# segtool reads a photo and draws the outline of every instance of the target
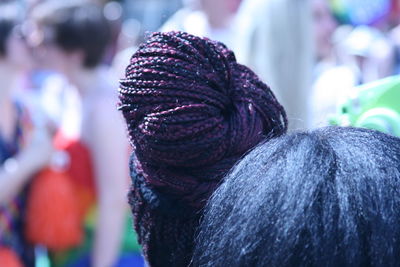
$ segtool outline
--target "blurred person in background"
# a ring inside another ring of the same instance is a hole
[[[238,33],[235,44],[238,60],[249,65],[274,88],[276,95],[286,109],[292,129],[327,125],[329,114],[333,114],[340,99],[347,95],[355,85],[387,76],[393,72],[393,53],[392,48],[386,37],[376,28],[367,27],[341,32],[343,40],[332,41],[337,27],[337,22],[332,13],[329,0],[313,0],[301,2],[286,0],[282,1],[274,0],[245,0],[240,8],[235,27]],[[382,22],[387,11],[384,7],[376,11],[368,7],[374,7],[382,0],[366,1],[366,8],[352,0],[353,8],[348,16],[353,18],[356,24],[356,16],[350,16],[358,10],[367,11],[369,23]],[[363,24],[367,18],[363,17]]]
[[[393,46],[385,31],[390,20],[392,1],[388,0],[370,0],[361,2],[353,0],[353,1],[336,0],[332,2],[332,10],[337,18],[344,24],[337,28],[331,37],[331,41],[334,45],[332,55],[329,60],[320,61],[317,66],[314,72],[314,80],[312,98],[312,107],[313,113],[312,122],[312,126],[320,126],[327,125],[329,119],[336,111],[338,104],[354,93],[354,87],[361,84],[383,78],[394,74],[394,67],[395,59]]]
[[[334,46],[332,41],[332,37],[337,26],[337,23],[333,15],[329,5],[329,1],[325,0],[311,0],[311,5],[313,24],[313,31],[315,43],[315,59],[318,64],[331,62],[335,60],[334,50]]]
[[[235,23],[236,37],[234,50],[238,56],[238,61],[249,66],[264,80],[269,84],[287,112],[290,129],[307,128],[309,120],[309,99],[313,68],[315,60],[314,46],[323,58],[327,52],[325,37],[321,32],[313,40],[312,6],[324,0],[301,1],[293,0],[245,0],[239,10],[237,19]]]
[[[338,63],[338,56],[336,53],[342,38],[346,38],[348,33],[351,29],[347,31],[347,27],[337,31],[338,41],[334,44],[334,36],[337,24],[329,5],[329,1],[323,0],[314,0],[312,8],[312,14],[314,22],[314,31],[316,46],[316,58],[315,65],[313,69],[313,77],[310,92],[310,108],[311,114],[309,124],[311,128],[318,126],[325,126],[328,122],[327,116],[331,113],[334,112],[339,95],[343,95],[343,91],[350,89],[353,84],[355,79],[352,69],[347,66],[341,67],[337,67]]]
[[[395,67],[394,65],[395,70],[395,74],[400,74],[400,1],[398,0],[394,0],[395,3],[393,13],[392,11],[393,17],[395,19],[392,20],[393,24],[393,28],[390,31],[390,38],[394,46],[395,52]]]
[[[82,171],[90,177],[81,177],[86,181],[87,191],[92,198],[87,207],[84,225],[86,232],[85,239],[79,247],[66,251],[52,253],[52,262],[59,266],[113,266],[117,264],[122,242],[124,238],[124,230],[126,215],[126,200],[128,169],[127,171],[128,150],[123,123],[116,109],[115,86],[107,68],[101,64],[110,40],[110,26],[99,6],[85,1],[74,1],[67,3],[63,3],[56,1],[50,1],[37,6],[33,12],[33,18],[36,23],[36,32],[31,36],[36,39],[36,52],[48,67],[63,74],[70,83],[78,89],[81,105],[81,112],[79,120],[79,136],[62,136],[67,131],[61,130],[61,139],[73,140],[79,155],[88,155],[89,161],[74,160],[74,154],[71,159],[71,166],[75,162]],[[133,264],[142,264],[140,257],[132,257]],[[83,171],[89,169],[88,173]]]
[[[199,36],[207,37],[213,39],[223,42],[229,46],[232,46],[233,42],[233,37],[235,34],[234,28],[232,28],[232,23],[242,0],[184,0],[184,8],[178,11],[161,27],[160,31],[170,31],[174,30],[183,31]]]
[[[20,90],[23,85],[22,81],[28,71],[32,66],[32,59],[20,28],[20,7],[15,3],[0,4],[0,112],[0,244],[0,266],[14,266],[9,255],[14,255],[14,259],[27,266],[34,266],[34,256],[33,247],[27,243],[23,233],[25,221],[23,220],[26,201],[27,185],[32,177],[44,166],[49,162],[52,152],[51,134],[45,121],[37,121],[31,120],[27,110],[20,100],[16,98],[16,91]]]

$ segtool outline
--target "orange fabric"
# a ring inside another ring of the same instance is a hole
[[[27,227],[26,231],[28,240],[34,243],[42,244],[55,251],[67,249],[76,246],[82,241],[83,235],[83,227],[85,216],[96,202],[96,198],[93,168],[89,150],[83,144],[76,140],[68,139],[59,132],[54,139],[54,145],[57,150],[66,151],[69,157],[69,162],[63,171],[56,171],[49,168],[44,170],[33,180],[28,198],[27,217]]]
[[[65,173],[56,171],[49,169],[45,169],[33,180],[28,198],[27,207],[27,213],[26,236],[29,241],[38,244],[42,244],[53,250],[63,250],[78,245],[81,241],[83,237],[83,230],[81,224],[82,220],[77,199],[75,194],[74,187],[69,178]]]
[[[23,265],[22,263],[15,252],[12,250],[8,248],[4,247],[0,247],[0,260],[1,266],[14,267],[23,267]]]

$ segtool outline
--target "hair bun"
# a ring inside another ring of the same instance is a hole
[[[237,63],[234,54],[223,44],[181,32],[153,33],[133,56],[126,70],[126,78],[121,80],[120,93],[120,106],[128,125],[128,130],[137,158],[137,168],[151,186],[178,197],[182,197],[193,206],[199,206],[199,201],[205,200],[222,177],[243,154],[258,143],[265,135],[274,136],[284,133],[288,127],[285,112],[270,90],[251,70]]]

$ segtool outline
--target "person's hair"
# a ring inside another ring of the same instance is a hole
[[[126,70],[126,79],[121,80],[120,91],[120,107],[127,122],[130,139],[134,149],[131,165],[133,185],[129,196],[137,232],[147,260],[153,266],[186,266],[192,255],[194,234],[200,219],[200,211],[209,197],[226,173],[240,157],[265,137],[279,136],[287,130],[286,116],[282,107],[277,101],[268,86],[261,82],[252,71],[236,62],[234,54],[223,44],[181,32],[153,33],[133,56]]]
[[[193,266],[398,266],[400,258],[400,139],[380,132],[358,128],[329,127],[309,132],[293,133],[261,144],[246,156],[230,173],[208,202],[198,236],[193,259]]]
[[[105,17],[100,6],[89,2],[73,1],[50,1],[42,4],[34,9],[33,16],[41,27],[44,34],[44,38],[43,42],[52,43],[64,50],[68,52],[77,51],[83,51],[84,57],[83,66],[87,68],[91,68],[95,67],[101,63],[104,57],[107,48],[110,42],[111,34],[110,24]]]
[[[12,33],[12,32],[14,28],[20,21],[19,10],[17,6],[13,3],[10,3],[6,2],[4,3],[0,3],[0,11],[1,9],[0,16],[0,57],[3,57],[7,55],[7,42]]]

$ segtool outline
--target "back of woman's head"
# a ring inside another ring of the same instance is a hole
[[[43,40],[42,42],[48,44],[54,44],[66,52],[81,51],[83,54],[83,66],[87,68],[93,68],[99,65],[103,59],[107,48],[110,42],[111,34],[110,24],[105,17],[101,7],[89,1],[73,0],[67,1],[46,1],[35,8],[33,13],[33,17],[40,27]]]
[[[199,211],[225,174],[242,155],[265,137],[282,135],[287,129],[285,112],[270,90],[252,71],[236,62],[234,54],[221,43],[180,32],[154,33],[133,56],[126,72],[126,79],[122,80],[120,90],[121,109],[127,122],[129,134],[134,150],[133,162],[131,163],[133,184],[130,194],[130,200],[140,241],[143,246],[146,257],[152,265],[168,265],[179,266],[187,264],[191,256],[194,232],[199,220]]]
[[[400,146],[400,139],[378,132],[364,129],[335,127],[320,129],[312,132],[296,133],[284,136],[262,144],[246,156],[230,173],[207,204],[194,255],[194,265],[205,266],[398,266],[400,258]]]

